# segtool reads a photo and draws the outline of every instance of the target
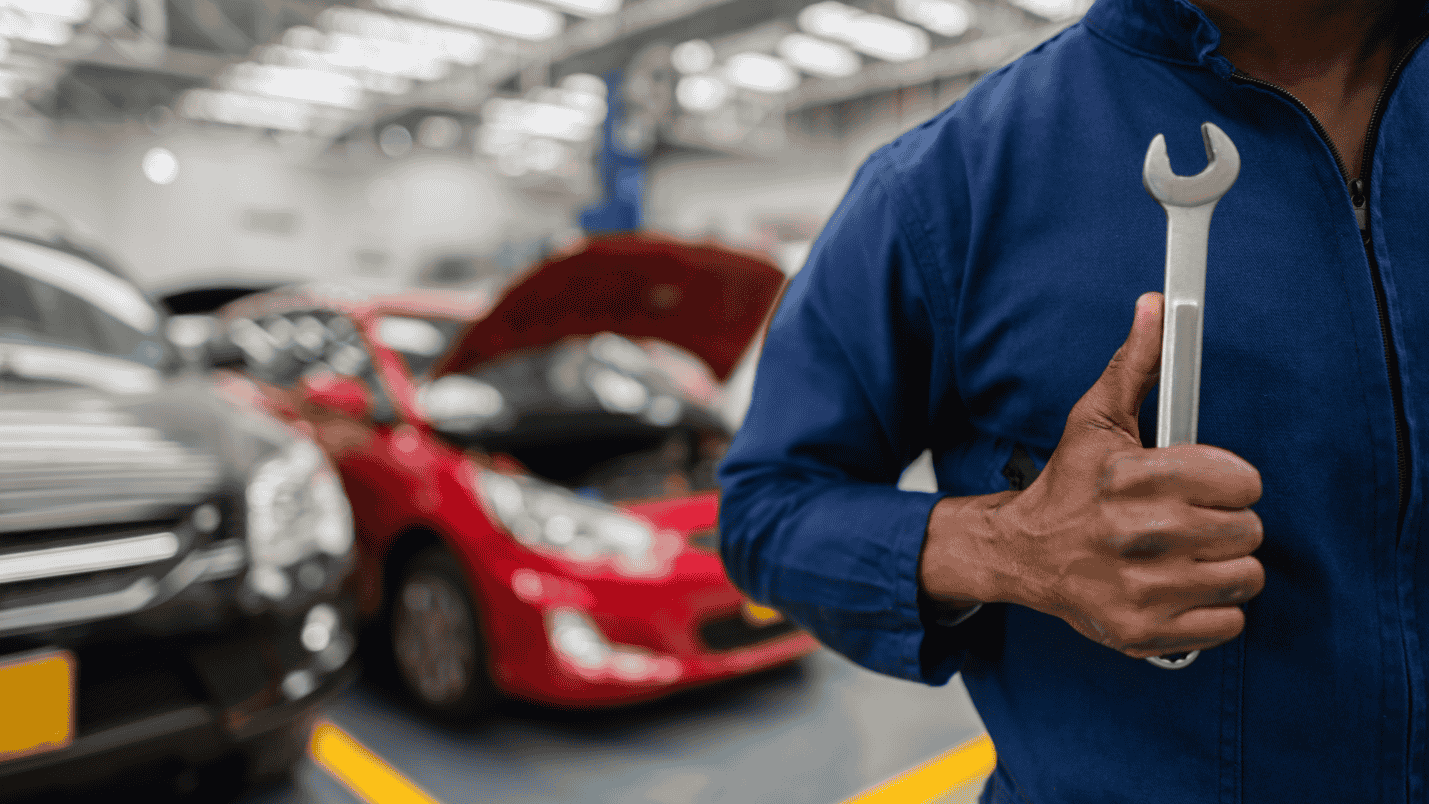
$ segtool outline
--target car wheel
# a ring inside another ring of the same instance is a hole
[[[477,609],[468,590],[466,578],[454,557],[441,546],[424,549],[407,565],[392,600],[390,615],[390,639],[392,656],[403,687],[423,710],[445,722],[465,722],[489,709],[497,697],[487,669],[487,658]]]

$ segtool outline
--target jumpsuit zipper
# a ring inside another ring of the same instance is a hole
[[[1236,69],[1231,76],[1237,80],[1267,89],[1291,102],[1311,121],[1319,137],[1328,145],[1349,194],[1365,254],[1370,267],[1385,360],[1390,382],[1395,428],[1398,489],[1397,494],[1396,547],[1400,542],[1411,488],[1407,426],[1398,358],[1393,346],[1386,292],[1371,240],[1368,204],[1368,180],[1378,133],[1386,102],[1407,62],[1429,36],[1429,29],[1419,33],[1395,61],[1374,105],[1362,153],[1359,177],[1350,177],[1342,156],[1320,121],[1303,102],[1287,90],[1273,83],[1252,77]],[[1409,680],[1407,694],[1409,732],[1406,736],[1406,797],[1413,799],[1414,710],[1416,706],[1414,684]],[[1407,674],[1412,660],[1405,632],[1401,631],[1401,650]]]
[[[1390,382],[1395,429],[1397,477],[1397,509],[1396,542],[1407,508],[1411,481],[1408,455],[1407,420],[1405,416],[1399,367],[1393,344],[1386,296],[1380,271],[1374,255],[1369,227],[1367,174],[1370,169],[1378,132],[1386,102],[1402,71],[1413,54],[1429,35],[1427,30],[1418,35],[1395,61],[1374,105],[1362,154],[1360,177],[1351,177],[1341,154],[1324,127],[1307,105],[1289,91],[1273,83],[1256,78],[1236,69],[1231,75],[1237,80],[1267,89],[1289,101],[1310,120],[1316,132],[1329,148],[1341,177],[1345,181],[1371,274],[1384,355]]]

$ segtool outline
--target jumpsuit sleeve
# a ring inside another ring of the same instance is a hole
[[[866,163],[785,292],[764,339],[748,414],[721,466],[721,553],[731,580],[753,599],[777,608],[829,646],[862,666],[882,673],[931,684],[944,684],[963,662],[955,628],[944,627],[920,600],[917,571],[930,511],[943,494],[898,490],[900,472],[930,443],[930,377],[935,335],[949,301],[932,298],[921,260],[927,261],[919,215],[902,208],[884,180],[878,153]]]

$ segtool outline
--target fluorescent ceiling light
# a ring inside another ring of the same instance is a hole
[[[910,22],[916,23],[941,36],[953,38],[961,36],[971,27],[973,20],[973,13],[972,9],[955,0],[897,0],[896,8],[899,16]]]
[[[1083,14],[1090,5],[1089,0],[1011,0],[1014,4],[1026,10],[1050,20],[1068,19]]]
[[[73,23],[63,18],[49,14],[25,12],[4,13],[4,7],[0,7],[0,36],[55,47],[60,47],[70,42],[74,36]]]
[[[730,58],[726,65],[726,74],[730,82],[737,86],[756,91],[771,93],[788,92],[799,84],[799,76],[788,64],[779,58],[757,53],[740,53]]]
[[[577,73],[566,76],[559,83],[559,88],[570,93],[598,98],[604,101],[608,93],[607,84],[600,78],[590,73]]]
[[[722,81],[712,76],[704,75],[682,77],[676,85],[675,96],[679,105],[692,111],[701,112],[713,111],[723,105],[729,95],[729,87]]]
[[[325,44],[327,61],[335,66],[363,69],[420,80],[438,80],[448,73],[448,65],[429,50],[416,45],[399,42],[375,39],[340,33],[334,33],[327,36]]]
[[[178,112],[186,118],[243,126],[298,132],[310,131],[314,126],[315,108],[305,103],[259,96],[223,90],[195,89],[185,93],[178,106]]]
[[[802,34],[790,34],[782,39],[777,46],[778,54],[804,72],[823,77],[845,77],[855,73],[862,67],[859,57],[846,47],[829,41]]]
[[[671,51],[671,61],[676,70],[687,75],[702,73],[710,69],[713,65],[715,58],[714,49],[707,41],[696,39],[677,44]]]
[[[523,132],[533,136],[541,136],[571,141],[588,141],[594,136],[594,127],[599,123],[587,111],[552,103],[505,98],[494,98],[483,105],[483,121],[491,126]]]
[[[600,16],[612,14],[619,10],[621,6],[621,0],[542,0],[547,4],[552,5],[568,13],[579,16]]]
[[[375,12],[342,7],[329,7],[318,16],[318,24],[327,31],[389,42],[397,42],[420,47],[430,52],[432,58],[442,58],[459,64],[470,65],[478,63],[485,55],[487,40],[481,35],[467,29],[419,22]],[[322,36],[322,32],[311,28],[292,28],[288,33],[306,30]],[[320,46],[288,42],[285,34],[285,43],[320,50]]]
[[[409,13],[437,20],[471,26],[518,38],[537,41],[553,38],[564,28],[564,19],[558,12],[514,0],[377,0],[378,4],[388,10]]]
[[[47,17],[71,25],[87,20],[93,12],[93,3],[89,0],[0,0],[0,10],[12,10],[26,16],[35,17]]]
[[[242,92],[306,101],[351,109],[361,108],[363,87],[355,78],[335,72],[323,70],[246,62],[229,67],[220,78],[220,83],[226,88]]]
[[[832,0],[826,0],[804,8],[798,16],[798,24],[808,33],[841,42],[868,55],[894,62],[908,61],[925,56],[930,47],[928,36],[923,30],[899,21],[862,11]]]

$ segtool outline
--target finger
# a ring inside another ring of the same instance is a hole
[[[1128,561],[1145,562],[1180,556],[1199,561],[1225,561],[1248,555],[1258,549],[1263,540],[1263,524],[1256,513],[1247,509],[1231,510],[1199,507],[1186,504],[1171,505],[1151,501],[1121,507],[1111,521],[1114,534],[1104,539],[1103,544],[1120,558]]]
[[[1234,607],[1197,608],[1180,615],[1161,632],[1152,637],[1123,647],[1122,652],[1135,658],[1142,658],[1195,650],[1206,650],[1225,643],[1239,635],[1245,626],[1245,615],[1241,609]]]
[[[1176,616],[1196,608],[1237,606],[1251,600],[1263,590],[1265,583],[1264,566],[1253,556],[1217,562],[1186,562],[1169,565],[1140,565],[1126,568],[1121,574],[1122,586],[1132,604],[1141,609],[1163,609]]]
[[[1114,495],[1129,498],[1175,498],[1197,506],[1231,509],[1247,508],[1261,498],[1262,486],[1259,471],[1245,460],[1226,450],[1206,445],[1191,444],[1157,449],[1145,449],[1121,456],[1110,464],[1103,479],[1105,490]]]
[[[1161,293],[1148,292],[1137,299],[1132,327],[1125,341],[1112,357],[1105,370],[1079,402],[1073,414],[1081,423],[1095,428],[1111,430],[1129,435],[1139,444],[1138,414],[1143,401],[1159,379],[1163,298]]]

